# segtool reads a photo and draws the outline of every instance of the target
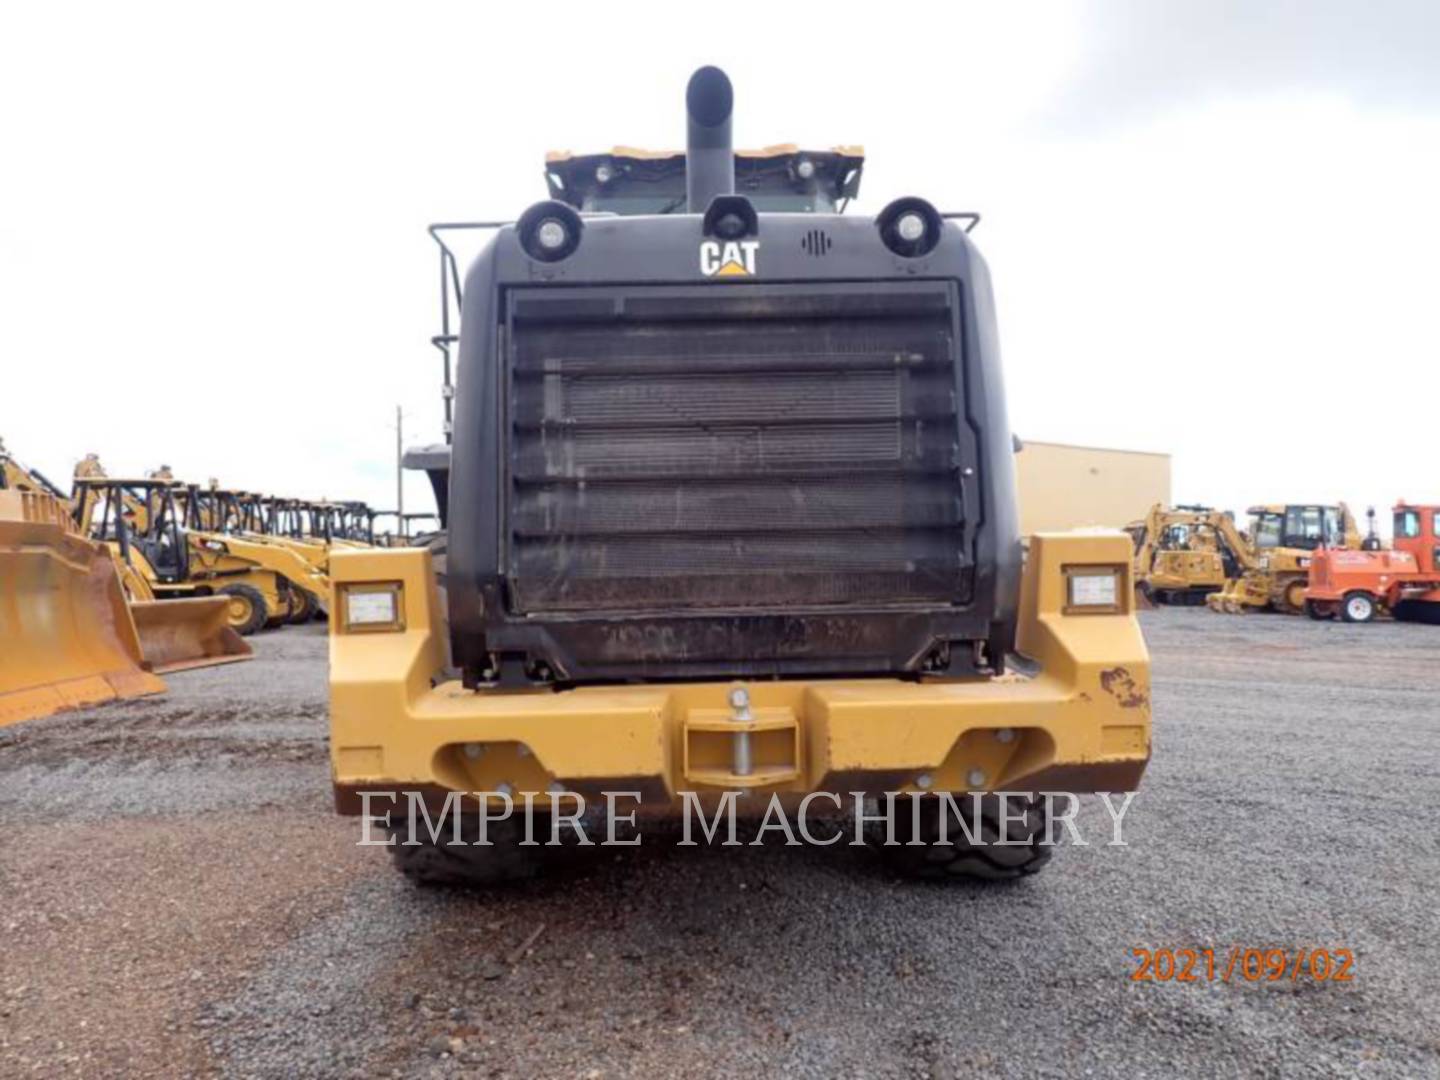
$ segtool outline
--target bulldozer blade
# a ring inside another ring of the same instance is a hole
[[[0,670],[0,727],[64,710],[115,700],[165,692],[165,683],[144,666],[140,644],[115,567],[105,546],[76,535],[69,526],[68,510],[60,499],[34,492],[0,490]]]
[[[130,608],[147,666],[158,674],[252,659],[253,649],[227,622],[228,599],[215,596],[131,603]]]

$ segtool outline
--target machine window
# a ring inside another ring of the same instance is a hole
[[[1418,511],[1412,510],[1396,511],[1395,517],[1394,530],[1397,537],[1409,539],[1418,537],[1420,533],[1420,517]]]
[[[1318,546],[1325,537],[1324,528],[1324,508],[1317,506],[1294,506],[1286,508],[1285,519],[1285,545],[1303,549],[1312,549]]]
[[[1252,518],[1251,529],[1257,548],[1275,548],[1280,546],[1283,520],[1279,514],[1262,514]]]

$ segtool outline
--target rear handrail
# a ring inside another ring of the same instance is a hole
[[[459,315],[464,301],[457,257],[443,234],[450,232],[500,229],[512,221],[487,221],[483,222],[449,222],[433,223],[427,227],[427,232],[438,246],[440,255],[441,331],[430,338],[431,344],[440,351],[443,359],[443,376],[442,395],[444,415],[443,435],[447,444],[452,443],[453,425],[453,380],[454,360],[451,349],[459,342]],[[453,330],[451,312],[452,296],[455,313]]]

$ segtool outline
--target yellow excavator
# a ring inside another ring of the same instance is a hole
[[[1311,555],[1319,546],[1360,550],[1363,541],[1354,518],[1344,502],[1333,505],[1307,504],[1270,504],[1251,507],[1248,533],[1242,537],[1243,545],[1236,551],[1242,572],[1228,580],[1223,588],[1205,598],[1211,610],[1234,614],[1268,609],[1292,615],[1303,612]]]
[[[1246,545],[1229,515],[1204,506],[1166,506],[1156,503],[1144,518],[1125,527],[1134,542],[1134,578],[1140,604],[1204,605],[1207,595],[1224,587],[1229,579],[1239,576],[1242,567],[1237,551]]]

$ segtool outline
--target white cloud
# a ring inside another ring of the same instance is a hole
[[[1115,42],[1102,7],[895,6],[850,17],[776,5],[728,5],[722,24],[702,9],[632,3],[599,20],[592,6],[423,5],[251,5],[241,8],[98,4],[87,9],[34,5],[11,12],[0,50],[0,146],[0,431],[14,452],[56,476],[91,449],[124,473],[169,462],[180,474],[258,488],[392,504],[393,406],[403,403],[414,442],[439,440],[435,254],[423,226],[431,220],[508,216],[544,195],[540,165],[545,149],[681,144],[683,81],[698,63],[720,62],[736,81],[739,142],[865,143],[870,155],[861,210],[907,192],[986,215],[976,236],[995,270],[1013,420],[1022,436],[1174,451],[1178,498],[1239,507],[1253,500],[1438,498],[1425,405],[1437,393],[1433,252],[1440,248],[1440,119],[1424,94],[1365,94],[1336,50],[1324,68],[1277,59],[1273,78],[1205,80],[1193,36],[1214,32],[1208,55],[1265,74],[1266,53],[1239,49],[1230,28],[1189,23],[1183,50],[1171,34]],[[1151,110],[1117,111],[1096,85],[1154,96]],[[1355,59],[1372,72],[1387,47],[1382,24]],[[431,505],[421,477],[406,488],[412,507]]]

